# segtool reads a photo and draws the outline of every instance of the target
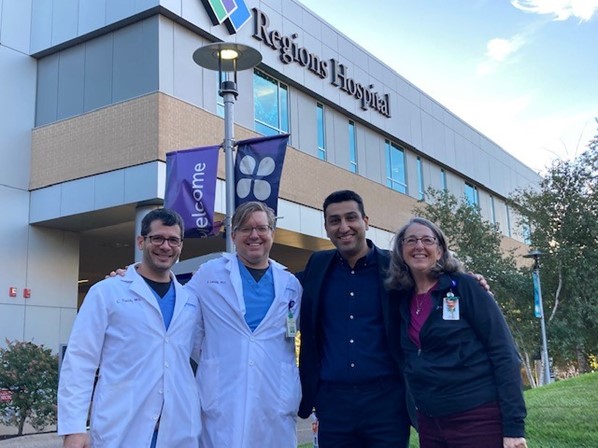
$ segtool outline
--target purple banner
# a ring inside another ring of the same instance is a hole
[[[172,152],[167,154],[165,203],[165,207],[175,210],[182,216],[185,227],[184,238],[198,238],[210,236],[216,234],[219,229],[214,227],[214,211],[219,145]]]
[[[289,134],[283,134],[267,137],[254,138],[237,142],[237,152],[235,164],[235,208],[245,202],[258,200],[265,203],[277,213],[277,207],[280,181]]]

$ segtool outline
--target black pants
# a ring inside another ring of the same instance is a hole
[[[357,385],[351,385],[328,383],[321,383],[316,397],[316,414],[319,420],[319,448],[401,448],[408,447],[410,426],[410,422],[406,408],[405,391],[403,383],[400,378],[384,378],[379,380]]]

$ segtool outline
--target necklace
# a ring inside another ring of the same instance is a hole
[[[419,317],[419,315],[422,310],[422,309],[427,293],[423,293],[425,294],[417,294],[415,298],[416,302],[416,308],[415,312]]]

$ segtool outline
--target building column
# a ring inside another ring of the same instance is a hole
[[[142,251],[138,250],[136,242],[137,236],[141,235],[141,225],[142,221],[146,214],[155,209],[160,208],[156,205],[144,205],[136,207],[135,228],[134,241],[133,246],[134,244],[135,262],[142,262]]]

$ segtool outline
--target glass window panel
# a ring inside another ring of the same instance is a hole
[[[278,101],[277,86],[273,80],[260,72],[256,72],[254,78],[254,97],[255,119],[274,128],[278,128],[278,117],[279,113],[278,109],[279,105]]]
[[[472,205],[476,206],[480,203],[479,202],[477,187],[467,183],[465,183],[465,187],[464,191],[467,202]]]
[[[280,99],[280,108],[279,127],[284,133],[288,133],[289,129],[288,104],[288,91],[287,86],[281,84],[279,85],[280,89],[279,91]]]
[[[417,164],[418,186],[418,199],[423,200],[425,197],[425,193],[423,173],[423,163],[420,157],[417,157]]]
[[[317,128],[317,137],[318,157],[322,160],[326,160],[325,135],[324,108],[322,104],[317,104],[316,112]]]
[[[386,151],[387,173],[387,186],[402,193],[407,193],[406,178],[404,153],[402,149],[389,141],[386,141]]]
[[[288,87],[275,79],[259,71],[254,71],[254,104],[255,130],[266,135],[285,133],[289,133]]]
[[[351,172],[356,173],[358,172],[357,154],[356,143],[355,125],[353,121],[349,121],[349,128],[348,126],[349,134],[349,155],[350,161],[349,168]]]

